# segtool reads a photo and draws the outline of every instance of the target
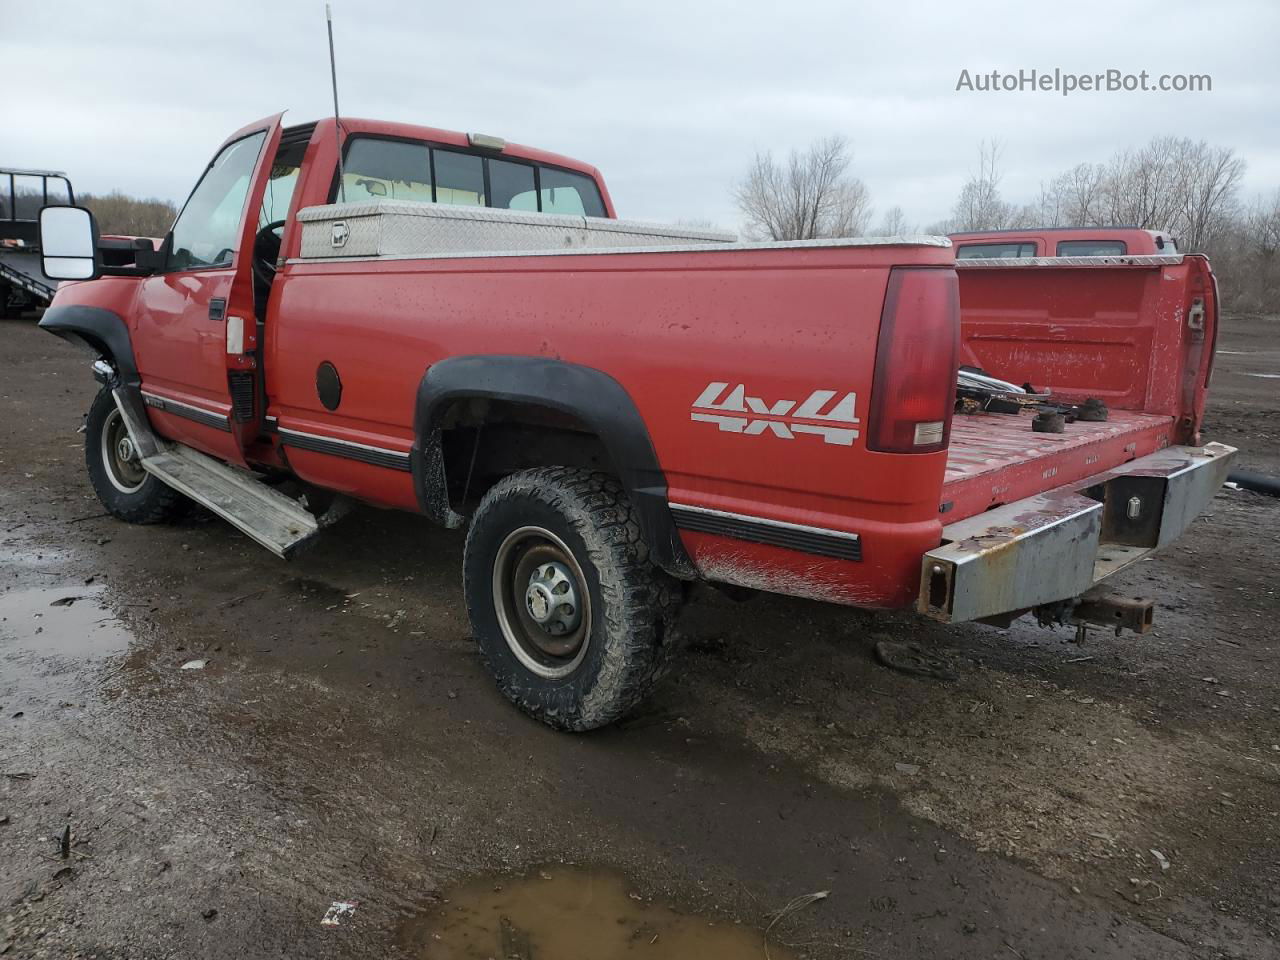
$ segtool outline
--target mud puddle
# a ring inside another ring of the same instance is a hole
[[[636,957],[657,960],[731,960],[765,956],[764,936],[758,929],[679,912],[670,907],[641,898],[623,876],[608,870],[554,865],[533,871],[529,877],[480,880],[455,889],[433,912],[412,922],[404,931],[403,942],[410,955],[425,960],[625,960]],[[796,955],[773,939],[767,953],[774,960],[795,960]]]
[[[0,650],[29,652],[44,656],[87,658],[105,656],[126,650],[131,637],[130,631],[102,603],[100,589],[83,586],[19,588],[0,595]]]

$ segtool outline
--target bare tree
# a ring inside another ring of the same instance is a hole
[[[1274,262],[1280,259],[1280,188],[1268,198],[1256,200],[1248,213],[1247,224],[1248,233],[1253,237],[1258,250],[1267,261]]]
[[[878,227],[873,231],[873,235],[887,237],[904,236],[911,232],[906,220],[905,214],[900,206],[895,205],[886,212],[884,219]]]
[[[1081,163],[1061,174],[1042,187],[1032,214],[1037,226],[1131,226],[1172,231],[1181,241],[1185,250],[1203,250],[1215,235],[1230,229],[1239,216],[1238,188],[1246,165],[1230,148],[1218,148],[1186,138],[1156,137],[1142,148],[1121,150],[1104,164]],[[1020,217],[1005,213],[1011,225]]]
[[[979,167],[967,180],[953,209],[950,232],[969,232],[1004,228],[1010,225],[1016,210],[1002,200],[999,189],[1002,176],[999,165],[1002,148],[998,141],[993,140],[980,144]]]
[[[1074,226],[1097,225],[1101,216],[1102,195],[1106,179],[1106,169],[1103,165],[1084,162],[1054,178],[1047,187],[1042,186],[1038,209],[1039,226]]]
[[[734,190],[734,198],[745,219],[745,233],[754,239],[787,240],[856,236],[864,232],[871,215],[870,198],[864,182],[849,173],[852,156],[848,141],[839,135],[816,141],[805,151],[791,151],[785,164],[777,162],[769,152],[756,155],[745,177]]]
[[[1181,161],[1182,142],[1172,137],[1156,137],[1139,151],[1126,150],[1114,156],[1107,168],[1103,190],[1103,208],[1106,223],[1117,225],[1128,225],[1154,229],[1171,229],[1175,223],[1181,204],[1180,195],[1185,175]]]
[[[1061,176],[1055,178],[1047,183],[1042,182],[1035,206],[1037,213],[1038,225],[1044,227],[1056,227],[1064,225],[1066,201],[1063,181]]]
[[[1021,205],[1007,204],[1004,219],[1004,227],[1008,229],[1028,229],[1042,225],[1041,224],[1038,208],[1035,204],[1025,204]]]
[[[1255,312],[1274,312],[1280,299],[1280,189],[1268,196],[1256,198],[1245,211],[1227,223],[1219,225],[1206,242],[1206,249],[1212,260],[1220,291],[1231,309]]]
[[[1189,140],[1182,140],[1179,153],[1180,206],[1177,230],[1187,249],[1200,250],[1205,248],[1214,234],[1220,232],[1233,222],[1238,212],[1237,189],[1245,170],[1245,162],[1235,156],[1231,148],[1211,148],[1204,140],[1194,144]]]

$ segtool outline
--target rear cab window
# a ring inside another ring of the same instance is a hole
[[[583,215],[597,217],[604,217],[604,208],[594,181],[583,174],[544,166],[541,170],[541,186],[539,197],[542,212]]]
[[[356,138],[347,147],[344,163],[342,195],[348,203],[380,199],[390,199],[431,202],[433,197],[429,150],[425,145],[399,141],[365,138]]]
[[[487,206],[485,185],[484,158],[473,154],[443,150],[431,150],[435,177],[435,202],[441,204],[475,206]]]
[[[1030,258],[1036,255],[1035,242],[998,242],[992,243],[966,244],[959,247],[956,254],[956,259],[987,259]]]
[[[1120,256],[1126,254],[1127,248],[1124,241],[1116,240],[1082,240],[1080,241],[1060,241],[1057,245],[1057,257],[1108,256]]]
[[[500,157],[426,143],[357,135],[347,142],[343,163],[342,187],[346,202],[365,202],[376,199],[385,199],[597,217],[607,216],[598,186],[591,176],[518,158]],[[342,198],[336,184],[331,203]]]

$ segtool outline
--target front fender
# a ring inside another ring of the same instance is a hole
[[[128,329],[123,318],[117,313],[104,307],[81,304],[53,305],[46,310],[39,323],[39,327],[74,344],[85,348],[97,357],[108,359],[115,366],[122,384],[134,388],[139,387],[140,381]]]

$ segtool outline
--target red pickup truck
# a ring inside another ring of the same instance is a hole
[[[678,644],[672,623],[686,583],[699,579],[868,607],[915,609],[938,620],[1003,622],[1028,611],[1062,622],[1108,616],[1141,629],[1126,609],[1080,599],[1097,581],[1180,535],[1221,484],[1234,450],[1199,439],[1218,311],[1213,274],[1202,256],[957,261],[945,236],[741,244],[727,235],[618,220],[600,174],[587,164],[484,136],[349,118],[284,128],[275,116],[240,129],[216,153],[162,244],[138,244],[133,264],[103,266],[89,212],[58,205],[41,211],[45,271],[65,281],[40,325],[91,350],[102,388],[87,417],[87,470],[106,509],[126,522],[160,522],[194,499],[286,558],[328,525],[352,498],[467,528],[463,581],[475,638],[504,695],[559,729],[597,728],[633,708],[667,667]],[[1036,410],[957,412],[957,368],[963,362],[1071,405],[1087,398],[1110,415],[1077,418],[1055,433],[1034,432]]]

